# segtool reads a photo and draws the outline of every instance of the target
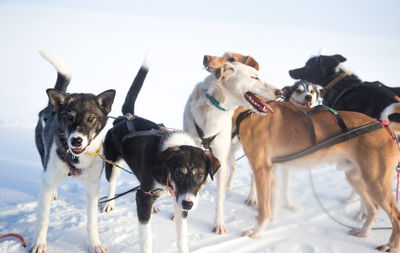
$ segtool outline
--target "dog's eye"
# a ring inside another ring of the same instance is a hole
[[[72,114],[68,113],[67,115],[66,113],[66,117],[68,121],[73,121],[74,120],[74,116]]]
[[[252,79],[259,80],[259,77],[255,76],[251,76]]]
[[[315,93],[315,90],[311,90],[310,93],[313,94]]]
[[[197,182],[201,182],[204,176],[204,175],[199,173],[194,176],[194,180]]]
[[[296,89],[295,92],[298,93],[302,93],[303,91],[299,89]]]
[[[89,122],[93,122],[95,120],[95,116],[91,115],[89,117],[88,115],[87,121]]]
[[[185,175],[182,170],[176,170],[175,172],[175,176],[179,179],[185,178],[184,177]]]

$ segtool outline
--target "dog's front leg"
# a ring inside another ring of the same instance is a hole
[[[94,253],[106,253],[107,249],[101,244],[98,233],[98,205],[99,185],[99,181],[91,182],[85,182],[86,191],[87,205],[87,226],[89,241],[90,251]]]
[[[255,164],[251,164],[256,185],[257,190],[258,210],[258,223],[253,229],[245,231],[241,234],[244,236],[248,236],[255,239],[261,238],[262,235],[267,225],[270,212],[271,185],[271,181],[273,170],[273,165],[268,166],[264,166]]]
[[[179,207],[175,200],[174,203],[174,211],[175,213],[174,218],[176,226],[177,240],[178,251],[181,253],[187,253],[189,252],[187,236],[187,218],[188,212],[186,211],[182,211]]]
[[[226,230],[224,222],[224,204],[226,191],[227,171],[227,164],[228,154],[230,147],[230,143],[231,143],[229,134],[230,130],[229,128],[228,137],[226,132],[221,132],[214,140],[211,146],[213,154],[219,161],[221,166],[217,174],[217,201],[215,222],[213,231],[217,234],[222,234],[226,233]]]
[[[37,221],[36,238],[34,246],[30,250],[31,253],[42,253],[46,252],[47,248],[46,243],[47,232],[49,224],[49,220],[51,201],[54,193],[57,189],[58,184],[66,177],[59,176],[54,175],[58,173],[52,173],[49,168],[42,174],[41,184],[37,209]]]
[[[140,248],[140,252],[145,253],[152,253],[152,235],[150,222],[152,207],[155,201],[152,196],[144,193],[143,191],[139,190],[136,195],[137,212],[139,221],[139,226]]]

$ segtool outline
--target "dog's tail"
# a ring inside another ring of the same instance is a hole
[[[67,64],[60,58],[48,51],[40,49],[39,52],[41,55],[55,67],[58,73],[57,80],[54,89],[64,92],[66,92],[69,83],[71,78],[71,73],[69,68]]]
[[[143,84],[149,69],[150,56],[148,53],[145,58],[128,92],[124,103],[122,107],[122,111],[123,115],[125,115],[129,113],[133,115],[134,115],[134,108],[135,102]]]

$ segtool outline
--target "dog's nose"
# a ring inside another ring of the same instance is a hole
[[[282,93],[280,89],[276,89],[275,91],[275,95],[278,96],[282,95]]]
[[[75,137],[71,139],[71,144],[75,147],[80,147],[82,143],[83,139],[80,137]]]
[[[210,56],[206,55],[205,55],[203,59],[203,65],[206,66],[207,66],[210,59]]]
[[[193,202],[191,201],[182,200],[182,205],[183,209],[188,210],[190,210],[193,206]]]
[[[312,100],[312,96],[310,95],[306,95],[305,98],[306,101],[310,102]]]

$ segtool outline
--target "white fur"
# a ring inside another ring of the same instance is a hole
[[[181,207],[180,209],[175,201],[174,202],[174,218],[176,226],[177,238],[177,244],[179,253],[188,253],[189,251],[188,245],[187,224],[187,219],[182,216],[182,212]]]
[[[145,253],[151,253],[152,251],[152,234],[151,230],[150,219],[149,222],[145,224],[139,223],[139,228],[140,246],[140,252]]]
[[[42,176],[37,215],[37,233],[35,243],[31,252],[36,253],[41,253],[46,251],[46,239],[49,222],[50,208],[50,202],[57,187],[68,175],[69,169],[65,162],[60,160],[56,152],[56,145],[53,143],[50,150],[50,155],[48,165]],[[84,184],[86,189],[87,205],[87,214],[88,218],[87,225],[90,250],[91,252],[102,253],[106,253],[106,248],[102,246],[98,235],[97,226],[97,207],[99,188],[99,182],[103,166],[103,162],[99,157],[86,154],[81,156],[80,157],[80,163],[76,165],[78,168],[82,168],[82,174],[74,177],[81,180]],[[102,135],[100,133],[87,148],[87,152],[95,152],[101,143],[102,139]]]
[[[51,52],[46,50],[40,49],[39,48],[39,53],[55,67],[60,74],[64,75],[67,79],[71,79],[71,72],[69,67],[63,59],[57,56]]]
[[[174,132],[169,136],[167,137],[162,146],[161,151],[164,151],[169,148],[172,147],[180,146],[185,145],[191,146],[198,147],[195,142],[193,138],[191,136],[184,132]]]
[[[240,63],[225,63],[221,68],[223,76],[219,79],[211,75],[202,82],[197,85],[188,100],[184,112],[184,130],[194,137],[199,145],[201,141],[196,130],[195,123],[201,128],[204,133],[204,139],[216,135],[211,145],[212,153],[219,161],[221,165],[217,175],[217,183],[218,187],[217,194],[217,202],[214,229],[216,233],[221,234],[226,232],[224,221],[224,204],[227,173],[227,164],[228,154],[231,143],[231,122],[234,110],[240,106],[251,108],[253,107],[243,96],[248,90],[269,100],[277,98],[274,93],[276,89],[272,86],[265,83],[259,78],[258,71],[250,67]],[[223,111],[212,105],[205,95],[206,92],[217,99],[220,103],[219,105],[228,111]]]
[[[149,68],[151,61],[151,53],[147,53],[143,62],[141,66],[142,67],[148,69],[149,69]]]

